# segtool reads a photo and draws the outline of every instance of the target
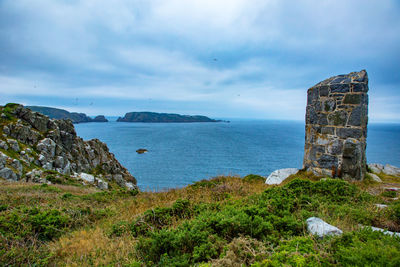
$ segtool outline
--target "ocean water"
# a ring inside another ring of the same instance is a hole
[[[233,120],[229,123],[132,123],[116,122],[75,124],[77,134],[86,140],[96,138],[106,143],[111,151],[116,157],[135,177],[141,190],[160,190],[185,186],[201,179],[207,179],[220,175],[233,175],[244,176],[251,173],[266,176],[276,169],[292,167],[301,168],[302,164],[304,145],[304,122],[297,122],[264,120],[238,121]],[[400,166],[400,124],[370,124],[368,128],[367,151],[367,162],[387,163]],[[143,154],[135,153],[138,148],[145,148],[150,152]]]

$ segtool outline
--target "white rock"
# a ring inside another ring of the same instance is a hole
[[[400,233],[396,232],[394,232],[383,229],[376,227],[370,227],[373,231],[377,231],[382,232],[387,235],[396,236],[400,237]],[[362,227],[365,228],[367,227]]]
[[[386,164],[383,170],[384,173],[389,175],[393,175],[395,176],[400,175],[400,168],[397,167],[392,165]]]
[[[372,179],[374,181],[381,183],[382,181],[376,174],[372,173],[368,173],[368,174]]]
[[[19,177],[16,173],[14,173],[11,169],[6,167],[6,168],[1,169],[0,172],[0,178],[2,178],[13,181],[17,181]]]
[[[8,145],[9,143],[10,148],[16,152],[19,152],[20,150],[20,149],[19,145],[17,141],[13,139],[7,139]]]
[[[78,177],[90,183],[94,183],[95,179],[95,177],[93,175],[85,173],[81,172],[83,173],[80,173]]]
[[[0,141],[0,148],[5,149],[3,150],[8,150],[8,146],[6,142],[4,141]]]
[[[283,182],[287,177],[298,172],[298,169],[294,168],[285,168],[287,169],[282,169],[276,170],[269,175],[266,180],[266,184],[272,185],[273,184],[279,184]]]
[[[370,163],[372,164],[368,164],[368,166],[374,173],[378,173],[383,172],[381,171],[385,168],[384,167],[382,164],[374,163]]]
[[[311,217],[306,220],[307,226],[307,230],[314,235],[316,235],[323,239],[324,236],[331,235],[340,235],[343,233],[340,229],[325,222],[321,219],[316,217]]]
[[[136,189],[136,187],[133,183],[129,182],[126,182],[125,184],[127,188],[131,190]]]
[[[386,208],[387,208],[387,205],[383,204],[375,204],[375,206],[381,209]]]
[[[100,179],[97,179],[97,186],[99,189],[106,190],[108,189],[108,183]]]

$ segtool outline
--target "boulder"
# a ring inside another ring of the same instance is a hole
[[[13,151],[18,152],[20,151],[20,149],[19,145],[17,141],[13,139],[7,139],[7,141],[10,147]]]
[[[97,179],[97,187],[102,190],[107,190],[108,188],[108,183],[100,179]]]
[[[15,173],[9,168],[6,167],[0,170],[0,178],[2,178],[13,181],[18,181],[19,177],[20,176]]]
[[[8,150],[8,146],[6,142],[5,141],[1,141],[0,139],[0,148],[6,150]]]
[[[369,165],[368,163],[368,168],[372,170],[374,173],[378,173],[378,174],[382,172],[384,168],[384,165],[376,163],[370,163]]]
[[[292,174],[296,174],[299,170],[295,168],[285,168],[287,169],[282,169],[276,170],[269,175],[266,180],[266,184],[272,185],[275,184],[279,184],[281,183]]]
[[[94,183],[95,179],[95,177],[93,175],[85,173],[79,173],[77,177],[90,183]]]
[[[316,235],[321,238],[322,238],[329,235],[341,235],[343,232],[338,228],[327,223],[321,219],[316,217],[311,217],[306,220],[307,225],[307,229],[311,234]]]
[[[382,181],[376,174],[372,173],[368,173],[368,174],[372,179],[373,181],[381,183]]]
[[[384,167],[383,172],[386,174],[396,176],[400,175],[400,168],[397,167],[392,165],[386,164]]]

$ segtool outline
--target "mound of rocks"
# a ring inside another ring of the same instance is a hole
[[[95,173],[97,177],[97,181],[101,180],[99,187],[106,188],[105,184],[112,181],[120,186],[130,188],[136,188],[136,179],[117,160],[113,154],[109,152],[108,146],[97,139],[85,141],[76,134],[73,124],[70,120],[55,120],[17,104],[9,104],[4,107],[0,107],[1,114],[0,127],[2,134],[0,137],[0,177],[8,180],[17,181],[43,181],[41,175],[42,170],[54,171],[62,175],[71,175],[84,180],[82,173]]]

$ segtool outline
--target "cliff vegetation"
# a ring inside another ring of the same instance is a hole
[[[265,178],[254,175],[243,177],[221,177],[200,181],[181,189],[173,189],[163,192],[140,192],[136,195],[124,189],[106,191],[74,185],[44,185],[3,182],[0,188],[0,261],[6,265],[69,266],[256,266],[364,266],[368,265],[385,266],[400,266],[400,238],[373,231],[368,226],[374,226],[396,231],[400,231],[400,203],[397,199],[397,192],[387,195],[385,186],[399,185],[400,179],[394,176],[378,174],[384,183],[376,183],[369,179],[351,183],[338,179],[325,179],[303,171],[290,177],[280,186],[265,185]],[[318,217],[343,230],[343,235],[318,238],[307,231],[305,220],[312,216]],[[387,204],[386,208],[377,207],[376,203]]]

